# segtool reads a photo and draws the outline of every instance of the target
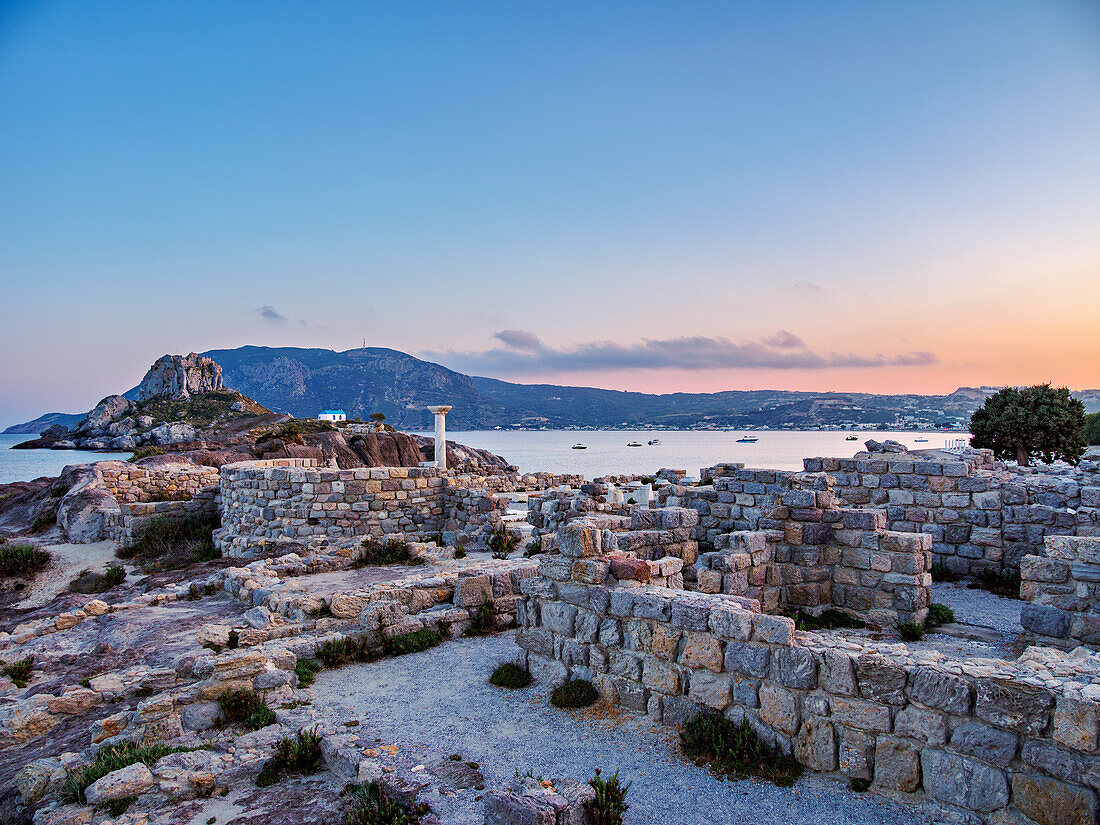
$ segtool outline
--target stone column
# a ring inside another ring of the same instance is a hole
[[[442,471],[447,470],[446,441],[445,416],[452,408],[451,406],[433,406],[427,408],[429,412],[433,413],[435,417],[435,456],[436,468]]]

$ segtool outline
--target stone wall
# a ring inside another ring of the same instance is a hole
[[[664,588],[611,586],[591,573],[612,563],[602,552],[601,532],[572,527],[558,536],[565,558],[540,560],[539,576],[522,581],[517,640],[536,679],[552,685],[573,677],[592,681],[605,699],[669,724],[682,724],[705,709],[749,724],[758,734],[811,769],[869,780],[877,791],[925,795],[959,822],[994,821],[1016,809],[1042,825],[1095,822],[1100,774],[1098,731],[1100,687],[1082,683],[1100,681],[1100,657],[1071,657],[1049,649],[1031,649],[1017,662],[954,662],[940,655],[914,657],[903,647],[825,633],[796,633],[791,619],[755,612],[735,597],[684,592]]]
[[[120,504],[188,500],[201,493],[216,493],[220,483],[220,474],[217,468],[184,464],[175,465],[165,468],[148,469],[120,461],[98,463],[105,484]]]
[[[184,517],[198,514],[213,516],[218,514],[219,510],[217,488],[207,489],[197,492],[191,499],[183,501],[165,501],[121,504],[119,510],[105,510],[104,527],[104,537],[125,546],[132,544],[140,531],[151,519],[161,517]]]
[[[1028,555],[1021,562],[1021,598],[1030,603],[1021,610],[1021,623],[1026,631],[1043,643],[1070,646],[1082,643],[1092,646],[1100,644],[1100,538],[1057,536],[1046,539],[1044,556]]]

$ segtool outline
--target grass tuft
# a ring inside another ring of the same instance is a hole
[[[600,769],[596,768],[594,777],[588,783],[595,792],[595,797],[592,801],[585,803],[585,808],[593,825],[622,825],[623,816],[630,806],[625,803],[625,798],[633,782],[627,782],[624,786],[620,783],[617,769],[608,780],[603,779]]]
[[[135,543],[116,552],[119,558],[134,558],[146,571],[157,571],[183,568],[191,564],[220,558],[222,553],[213,545],[212,532],[220,526],[220,517],[212,514],[195,513],[184,515],[165,515],[152,518],[138,531]]]
[[[512,689],[519,689],[524,688],[531,684],[533,677],[529,670],[515,662],[507,661],[498,664],[489,677],[489,683],[497,687]]]
[[[961,575],[952,570],[942,563],[932,564],[931,570],[930,570],[933,582],[957,582],[961,577]]]
[[[418,825],[421,821],[421,817],[430,812],[430,807],[425,803],[414,805],[404,804],[393,798],[379,782],[375,781],[365,785],[358,784],[348,787],[345,792],[349,798],[348,805],[343,821],[344,825]]]
[[[387,655],[396,656],[423,651],[439,645],[442,641],[442,636],[437,630],[426,628],[420,630],[383,640],[383,650]]]
[[[311,775],[317,773],[320,768],[322,756],[321,743],[323,738],[316,727],[306,730],[301,730],[293,737],[287,736],[276,742],[274,755],[263,765],[256,781],[257,786],[262,787],[273,785],[288,774]]]
[[[172,753],[190,752],[198,749],[185,747],[170,747],[162,743],[140,745],[136,743],[127,742],[102,748],[96,755],[95,760],[90,766],[69,775],[61,789],[61,797],[64,802],[86,804],[85,791],[94,782],[112,772],[139,762],[151,767],[160,759]]]
[[[738,725],[718,714],[706,713],[698,716],[686,725],[681,734],[681,744],[684,754],[696,764],[708,766],[716,774],[736,779],[754,776],[770,781],[781,787],[792,786],[801,775],[803,768],[796,760],[781,753],[761,739],[746,721]]]
[[[1002,572],[986,571],[976,574],[975,581],[967,585],[971,589],[978,589],[985,590],[998,596],[1016,599],[1020,598],[1021,575],[1018,571],[1007,570]]]
[[[926,629],[924,624],[914,622],[896,623],[897,631],[903,640],[907,642],[916,642],[922,640]]]
[[[0,545],[0,577],[14,577],[29,578],[49,564],[51,560],[50,555],[29,542],[6,542]]]
[[[801,631],[811,631],[825,629],[829,630],[843,628],[861,629],[866,627],[866,623],[862,620],[834,608],[829,608],[817,617],[797,610],[788,616],[795,621],[795,629]]]
[[[0,669],[0,674],[8,677],[14,683],[16,687],[23,688],[27,685],[30,680],[33,669],[34,661],[33,656],[28,656],[21,659],[8,663],[4,663]]]
[[[127,461],[131,463],[134,463],[146,457],[157,456],[166,454],[166,449],[162,446],[148,446],[135,450],[133,454]]]
[[[521,535],[508,529],[505,525],[501,524],[493,530],[488,541],[488,547],[494,559],[500,560],[507,559],[510,553],[514,551],[521,541]]]
[[[925,626],[927,630],[932,630],[942,625],[953,623],[957,620],[951,608],[945,605],[937,603],[932,603],[929,608],[929,612],[925,622]]]
[[[74,593],[87,594],[102,593],[122,583],[127,578],[123,565],[116,563],[109,563],[102,574],[87,570],[78,575],[69,585],[69,590]]]
[[[423,559],[411,556],[406,541],[393,537],[383,542],[372,536],[363,540],[360,551],[352,566],[354,568],[395,564],[418,565],[423,563]]]
[[[227,690],[219,696],[218,701],[227,724],[238,725],[249,731],[255,731],[275,723],[276,719],[274,712],[268,707],[261,696],[255,691],[248,689]]]
[[[299,681],[299,687],[304,688],[309,687],[313,682],[318,672],[323,669],[323,665],[313,660],[305,659],[299,659],[295,666],[295,672]]]
[[[592,684],[585,680],[571,679],[552,690],[550,700],[552,705],[559,708],[577,708],[589,706],[599,700],[599,693]]]
[[[372,661],[379,658],[379,654],[370,648],[369,644],[365,638],[348,636],[327,640],[315,645],[313,657],[320,662],[323,667],[330,668],[337,668],[353,662]]]

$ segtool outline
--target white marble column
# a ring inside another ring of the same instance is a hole
[[[435,417],[435,456],[436,468],[440,470],[447,470],[445,415],[453,408],[450,406],[433,406],[427,408]]]

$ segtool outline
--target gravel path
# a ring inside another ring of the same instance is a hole
[[[545,689],[538,684],[517,692],[498,689],[487,684],[488,671],[498,662],[515,656],[518,649],[510,633],[493,637],[457,640],[428,652],[320,672],[313,688],[316,697],[310,713],[337,724],[354,718],[363,737],[397,745],[403,753],[429,766],[455,752],[480,764],[489,788],[503,788],[518,770],[549,778],[566,777],[587,780],[598,765],[607,775],[617,769],[632,782],[627,825],[730,825],[745,823],[756,825],[912,825],[936,821],[916,806],[903,806],[869,793],[856,794],[840,781],[807,773],[792,789],[756,781],[722,782],[679,756],[674,731],[626,713],[557,710],[548,704]],[[473,825],[482,821],[480,793],[471,789],[449,796],[434,794],[429,801],[445,825]]]
[[[1005,634],[1016,634],[1021,632],[1020,619],[1020,609],[1026,603],[1018,599],[999,597],[987,591],[967,588],[964,584],[942,582],[933,584],[931,588],[932,602],[945,604],[953,609],[959,622],[995,630]]]

